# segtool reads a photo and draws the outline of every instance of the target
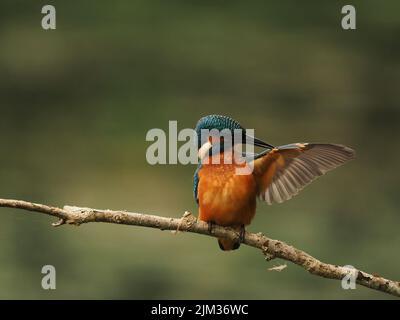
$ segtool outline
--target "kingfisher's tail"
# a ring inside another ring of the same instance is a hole
[[[239,248],[240,246],[240,241],[236,240],[232,240],[224,238],[218,238],[218,243],[221,250],[226,251],[235,250]]]

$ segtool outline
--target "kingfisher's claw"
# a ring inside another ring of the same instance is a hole
[[[209,221],[208,224],[208,233],[211,234],[212,234],[212,231],[215,224],[215,222],[211,221]]]
[[[244,243],[245,237],[245,232],[246,234],[245,227],[246,226],[242,225],[240,231],[239,239],[240,243]]]

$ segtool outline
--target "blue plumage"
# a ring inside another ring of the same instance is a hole
[[[205,143],[208,136],[202,137],[202,130],[216,130],[220,132],[227,129],[231,131],[232,138],[236,130],[242,130],[242,143],[246,143],[246,138],[245,129],[235,120],[227,116],[217,115],[209,115],[202,118],[197,122],[195,130],[197,135],[197,145],[198,149]],[[201,169],[201,162],[200,162],[194,174],[193,181],[193,187],[194,197],[198,205],[198,190],[199,178],[198,174]],[[255,160],[269,152],[268,148],[262,152],[257,154],[243,153],[243,156],[247,161],[251,161]],[[215,148],[210,149],[210,155],[216,152],[224,152],[224,144],[222,144]]]
[[[233,135],[235,129],[237,129],[245,131],[245,130],[238,122],[231,118],[226,116],[218,115],[209,115],[200,119],[197,123],[195,129],[197,136],[198,150],[203,143],[201,133],[202,130],[211,130],[215,129],[221,131],[225,129],[230,129]],[[198,205],[198,190],[199,178],[198,174],[201,168],[201,162],[199,162],[198,166],[194,174],[193,181],[193,187],[194,197]],[[223,147],[222,145],[219,151],[223,151]],[[207,137],[203,137],[203,140],[207,138]],[[212,152],[213,150],[209,151]]]
[[[198,190],[199,178],[198,174],[200,169],[201,169],[201,162],[199,162],[198,166],[194,174],[193,181],[193,191],[195,200],[197,204],[199,203],[198,198]]]

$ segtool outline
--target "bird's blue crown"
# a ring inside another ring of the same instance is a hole
[[[219,115],[209,115],[200,119],[197,123],[195,130],[197,135],[198,143],[198,147],[200,147],[202,142],[201,137],[202,130],[216,130],[221,131],[226,129],[230,130],[233,134],[235,129],[245,130],[237,121],[227,116]]]

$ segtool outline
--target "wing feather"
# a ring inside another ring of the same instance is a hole
[[[259,197],[269,204],[283,202],[293,197],[302,189],[318,177],[335,168],[342,165],[348,161],[354,159],[355,153],[352,149],[342,145],[332,144],[318,144],[296,143],[275,148],[269,153],[255,161],[255,169],[254,173],[259,186]]]

